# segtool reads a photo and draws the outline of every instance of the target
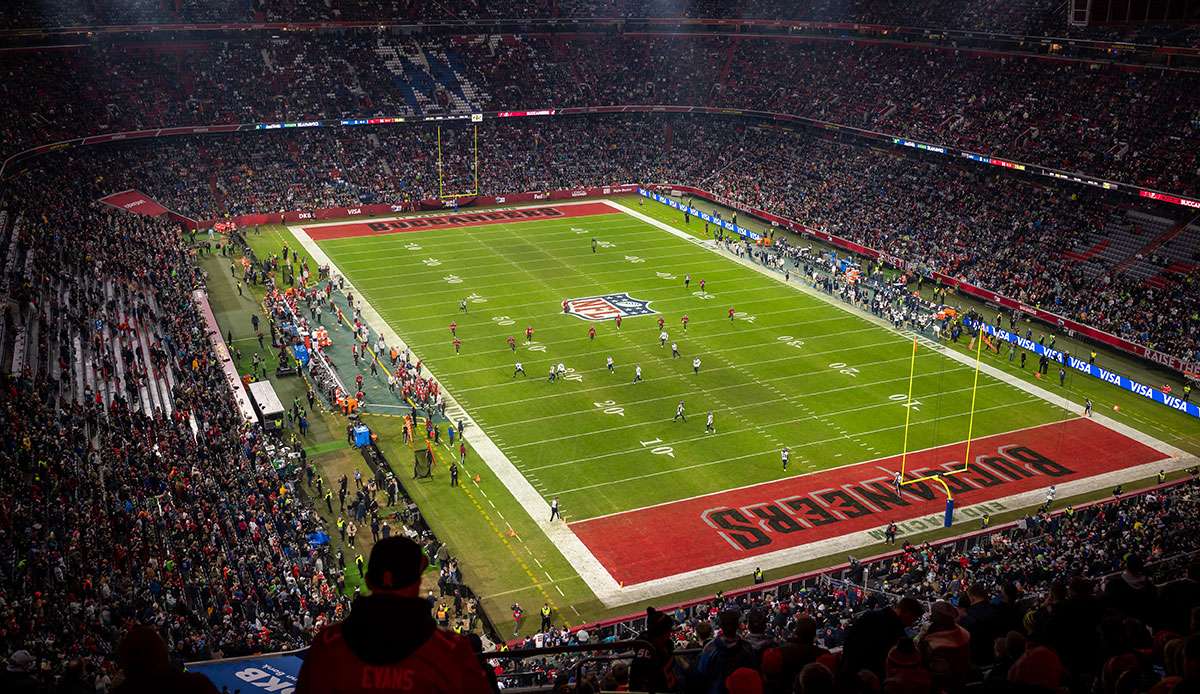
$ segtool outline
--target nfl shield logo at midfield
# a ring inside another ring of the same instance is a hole
[[[612,320],[618,316],[629,317],[647,315],[655,313],[649,306],[649,301],[640,300],[632,297],[626,293],[619,293],[592,297],[570,299],[566,301],[565,312],[585,320],[596,321]]]

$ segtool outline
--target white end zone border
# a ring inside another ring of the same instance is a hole
[[[756,566],[768,571],[811,559],[844,553],[879,542],[869,531],[860,531],[797,547],[762,554],[628,586],[621,586],[564,522],[547,523],[550,513],[549,504],[444,387],[448,415],[453,419],[462,418],[470,423],[465,436],[482,460],[509,491],[606,607],[615,607],[737,578],[747,578]],[[1094,421],[1170,456],[1169,460],[1128,468],[1059,485],[1063,497],[1151,476],[1159,469],[1178,470],[1197,463],[1195,456],[1096,412]],[[784,278],[770,270],[641,213],[611,201],[594,199],[572,202],[542,202],[509,209],[525,209],[550,206],[558,207],[599,202],[638,220],[754,270],[785,285]],[[1080,406],[1054,393],[1025,382],[984,363],[980,369],[992,377],[1073,413]],[[1036,490],[970,506],[956,508],[956,513],[978,516],[1000,504],[1009,509],[1037,506],[1042,500],[1044,491]],[[785,282],[790,286],[906,339],[910,336],[867,312],[837,300],[799,282]],[[346,221],[287,225],[290,232],[319,265],[327,265],[334,274],[346,277],[303,229]],[[372,329],[383,334],[389,344],[408,347],[368,302],[363,302],[363,318]],[[974,359],[945,347],[940,353],[973,369]],[[909,519],[941,527],[941,513]],[[426,366],[429,376],[438,377]],[[354,291],[352,283],[346,278],[347,285]]]

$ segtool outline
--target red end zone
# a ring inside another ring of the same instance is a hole
[[[576,205],[551,206],[515,209],[506,209],[478,212],[466,212],[436,216],[404,218],[386,221],[363,222],[309,227],[303,229],[314,241],[377,235],[520,222],[620,213],[604,203],[596,202]]]
[[[906,485],[898,498],[895,494],[891,472],[900,469],[897,456],[574,523],[570,526],[617,581],[630,585],[749,557],[942,512],[946,494],[937,484],[921,483]],[[979,453],[969,473],[945,477],[959,508],[1167,458],[1166,454],[1087,419],[1080,418],[979,439],[971,445]],[[960,469],[964,447],[961,443],[909,454],[906,465],[909,479],[940,470]]]

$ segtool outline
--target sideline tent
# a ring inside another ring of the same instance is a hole
[[[259,691],[280,694],[293,694],[306,649],[301,650],[235,658],[187,663],[186,671],[200,673],[207,677],[219,691],[224,686],[230,691],[240,690],[244,693]]]

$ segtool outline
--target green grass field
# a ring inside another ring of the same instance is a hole
[[[559,497],[565,517],[572,521],[900,453],[903,443],[912,341],[625,214],[612,214],[322,241],[320,247],[546,498]],[[918,351],[908,446],[910,451],[966,439],[974,371],[922,344]],[[973,435],[982,436],[1059,420],[1073,415],[983,374],[979,379]],[[593,323],[561,312],[561,300],[623,292],[650,303],[655,315],[627,318],[619,331],[612,321]],[[566,380],[548,383],[547,370],[561,361],[571,372]],[[448,324],[456,320],[463,351],[455,355]],[[791,448],[793,464],[785,474],[778,462],[783,446]],[[687,409],[687,423],[671,421],[680,400]],[[705,411],[713,410],[717,433],[705,433]],[[659,346],[659,315],[670,335],[667,348]],[[522,361],[528,377],[513,376],[514,361]],[[634,364],[642,366],[645,380],[633,384]],[[524,327],[533,326],[535,343],[525,344]],[[458,301],[471,296],[467,315],[459,312]],[[504,342],[510,334],[518,341],[515,355]],[[670,341],[678,342],[681,358],[671,358]],[[604,366],[610,354],[618,367],[613,375]],[[703,360],[699,374],[693,373],[692,358]],[[685,313],[691,320],[685,333],[679,320]],[[596,339],[588,340],[588,326],[596,326]]]

